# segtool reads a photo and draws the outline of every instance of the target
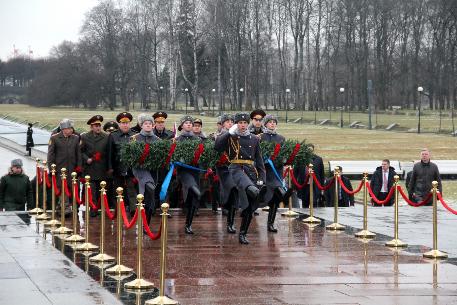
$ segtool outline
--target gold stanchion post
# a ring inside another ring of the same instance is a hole
[[[55,200],[56,202],[55,194],[55,190],[51,181],[51,190],[52,196],[51,194],[52,205],[52,209],[51,220],[45,223],[44,225],[47,226],[55,227],[61,225],[61,222],[57,220],[56,219],[56,207]],[[56,170],[56,166],[57,165],[53,164],[51,166],[51,173],[52,177],[55,177]],[[54,179],[50,180],[53,181]]]
[[[28,214],[34,215],[38,214],[43,213],[43,209],[39,208],[39,177],[40,159],[36,159],[36,171],[37,175],[36,177],[36,181],[35,185],[36,185],[35,199],[35,203],[36,207],[28,212],[30,213]]]
[[[42,220],[44,221],[50,219],[50,217],[47,213],[47,189],[46,182],[47,170],[46,161],[44,161],[42,162],[43,166],[42,185],[42,199],[43,213],[37,216],[36,219],[38,220]]]
[[[144,303],[147,305],[166,305],[164,304],[171,305],[178,304],[178,302],[166,296],[165,295],[165,283],[166,267],[167,247],[167,243],[168,223],[167,225],[168,217],[168,211],[169,207],[168,203],[164,203],[161,205],[162,211],[162,218],[161,241],[161,245],[160,268],[160,277],[159,296],[153,299],[149,300]]]
[[[75,243],[84,241],[84,237],[83,237],[78,234],[77,233],[78,217],[77,194],[73,194],[72,205],[72,219],[73,235],[70,236],[65,239],[66,242]],[[76,171],[71,173],[72,179],[72,189],[74,193],[75,189],[75,188],[78,182],[77,179],[77,175]]]
[[[289,196],[288,201],[288,208],[287,212],[282,213],[281,215],[287,217],[295,217],[299,215],[298,213],[292,210],[292,196]],[[291,178],[290,171],[294,170],[293,169],[292,166],[289,166],[288,184],[288,188],[290,188],[292,187],[291,182]]]
[[[124,286],[126,289],[139,290],[145,290],[153,288],[153,283],[142,279],[142,258],[143,254],[142,252],[143,230],[143,226],[142,215],[144,195],[140,194],[137,197],[138,204],[137,205],[138,216],[137,221],[137,277],[135,280],[125,283]]]
[[[121,211],[121,203],[123,196],[123,188],[119,186],[116,190],[117,196],[117,255],[116,259],[118,264],[106,270],[107,274],[120,275],[127,274],[133,271],[132,268],[127,267],[121,264],[122,258],[122,240],[123,238],[122,233],[123,233],[122,229],[123,223]]]
[[[105,206],[103,202],[104,198],[106,194],[106,183],[107,182],[103,181],[100,183],[101,191],[100,189],[101,203],[101,222],[100,243],[100,252],[99,254],[95,256],[90,258],[91,263],[92,262],[99,262],[101,263],[106,262],[110,262],[114,261],[114,257],[111,256],[105,253],[104,252],[105,229]]]
[[[76,247],[76,251],[94,251],[99,249],[99,247],[89,242],[89,215],[90,209],[89,198],[90,180],[90,176],[85,176],[85,229],[85,242],[82,244]]]
[[[448,254],[439,250],[438,249],[438,235],[437,230],[438,226],[437,215],[437,190],[438,184],[437,180],[432,182],[433,206],[433,249],[423,254],[424,257],[428,258],[439,259],[443,259],[448,257]]]
[[[338,179],[340,175],[339,167],[337,165],[334,170],[334,186],[335,184],[334,193],[334,223],[331,224],[327,226],[326,225],[326,229],[335,231],[340,230],[345,230],[345,226],[342,225],[338,223],[338,212],[339,192],[339,184]]]
[[[398,234],[398,223],[399,219],[398,215],[399,209],[399,205],[398,186],[399,176],[397,175],[395,176],[394,177],[395,196],[394,207],[394,239],[386,243],[385,245],[389,247],[397,247],[395,248],[402,247],[407,247],[408,245],[400,240],[399,241]]]
[[[63,235],[72,233],[72,230],[66,227],[65,226],[65,203],[66,199],[65,188],[65,184],[67,183],[66,178],[67,177],[66,172],[66,168],[62,168],[61,171],[61,189],[60,193],[61,193],[60,197],[61,215],[61,221],[60,219],[61,226],[58,228],[52,231],[53,234],[61,234]]]
[[[363,193],[364,207],[363,218],[364,216],[363,223],[363,230],[359,231],[360,232],[355,233],[355,236],[359,238],[370,239],[375,237],[377,235],[374,233],[369,231],[367,227],[368,227],[367,215],[368,207],[368,196],[367,185],[366,185],[368,181],[368,173],[364,171],[363,176]]]
[[[310,216],[302,221],[305,223],[312,224],[317,223],[317,224],[321,222],[321,220],[317,218],[314,217],[313,212],[314,197],[313,176],[312,178],[313,172],[313,164],[310,163],[308,167],[309,191],[309,208]]]

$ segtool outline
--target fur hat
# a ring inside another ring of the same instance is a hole
[[[273,114],[270,114],[266,115],[263,119],[263,124],[265,125],[270,121],[275,121],[276,123],[277,124],[278,124],[278,120],[277,120],[276,116],[272,115]]]
[[[138,115],[138,123],[141,127],[142,126],[144,122],[149,121],[152,123],[154,123],[154,120],[152,116],[148,114],[144,113],[142,113]]]
[[[230,114],[223,114],[220,119],[221,124],[222,124],[226,121],[230,120],[234,121],[234,119],[232,115]]]
[[[237,113],[236,115],[235,113],[234,119],[234,123],[237,123],[241,121],[245,121],[249,123],[250,121],[250,117],[248,113]]]
[[[73,121],[69,120],[71,119],[64,118],[59,124],[60,130],[68,128],[72,128],[73,126]]]
[[[181,131],[182,130],[182,126],[186,121],[190,121],[193,125],[194,120],[191,116],[187,115],[185,116],[183,116],[180,120],[179,126],[178,127],[178,131]]]
[[[13,159],[11,162],[11,167],[22,167],[23,165],[23,163],[21,159]]]

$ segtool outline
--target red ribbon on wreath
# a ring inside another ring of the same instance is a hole
[[[204,149],[204,147],[202,143],[198,144],[198,147],[194,154],[194,157],[191,164],[196,166],[200,158],[203,153]]]
[[[97,152],[94,153],[92,158],[93,158],[94,161],[99,162],[101,160],[102,154],[102,153],[97,151]]]
[[[142,165],[146,159],[150,152],[150,145],[147,143],[146,143],[142,153],[140,157],[138,162],[139,162],[140,165]]]
[[[167,159],[166,160],[162,167],[163,169],[168,163],[169,165],[169,163],[174,152],[176,147],[176,143],[172,143],[172,144],[168,153]]]
[[[287,160],[285,164],[286,165],[290,165],[294,160],[299,151],[300,147],[300,145],[298,142],[295,146],[294,150],[293,151]]]
[[[278,142],[275,146],[274,151],[270,158],[273,162],[275,160],[279,153],[281,148],[281,146]]]
[[[226,153],[224,152],[219,159],[216,164],[216,166],[221,167],[219,166],[223,166],[226,163],[228,162],[228,157]]]

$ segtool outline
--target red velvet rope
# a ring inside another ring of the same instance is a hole
[[[168,165],[174,152],[176,147],[176,143],[172,143],[166,160],[162,167],[163,168],[167,165]]]
[[[72,196],[68,188],[68,186],[66,178],[64,179],[62,179],[62,183],[64,186],[64,190],[67,197],[67,198],[71,198]]]
[[[281,146],[278,142],[275,146],[274,151],[270,158],[273,162],[275,160],[279,153],[281,148]]]
[[[92,209],[97,210],[99,209],[99,206],[95,205],[93,202],[93,197],[90,185],[86,188],[88,189],[89,203]]]
[[[295,146],[295,147],[293,151],[287,160],[285,164],[286,165],[290,165],[293,161],[298,153],[300,148],[300,144],[298,142]]]
[[[124,225],[126,228],[127,229],[131,229],[135,224],[137,220],[138,216],[138,209],[136,209],[135,213],[131,221],[129,222],[126,214],[125,207],[123,199],[122,198],[120,204],[121,208],[121,212],[124,223]]]
[[[198,146],[198,147],[194,154],[194,157],[191,164],[196,166],[200,158],[204,151],[204,147],[202,143],[201,142]]]
[[[441,193],[439,192],[437,192],[437,197],[443,206],[444,207],[450,212],[455,215],[457,215],[457,211],[453,209],[446,203],[442,197]]]
[[[314,172],[313,172],[312,176],[315,183],[320,190],[324,190],[325,191],[330,189],[330,188],[333,184],[335,179],[332,177],[328,184],[324,186],[321,185],[319,181],[318,181],[316,176]]]
[[[309,177],[309,173],[307,172],[305,177],[304,182],[305,183],[301,184],[297,181],[295,176],[293,170],[289,170],[289,174],[293,183],[297,189],[301,190],[303,188],[308,184]]]
[[[83,202],[84,201],[79,198],[79,190],[78,183],[75,183],[73,189],[73,193],[76,198],[76,201],[80,206]]]
[[[48,189],[51,188],[51,182],[49,178],[49,175],[45,175],[45,179],[46,185]]]
[[[356,189],[352,191],[347,188],[344,184],[342,180],[341,176],[338,176],[338,180],[342,189],[349,195],[353,195],[359,192],[362,188],[363,184],[363,180],[362,179],[359,185]]]
[[[38,185],[41,185],[42,184],[41,169],[38,167],[36,167],[36,176],[38,181]]]
[[[410,200],[407,195],[406,195],[401,187],[402,186],[398,186],[398,188],[399,192],[405,201],[410,205],[414,207],[419,207],[425,205],[430,199],[432,197],[432,193],[429,193],[426,198],[422,201],[418,203],[416,203]]]
[[[396,187],[392,186],[387,196],[384,200],[381,201],[377,198],[376,197],[372,190],[370,185],[368,181],[366,184],[369,194],[373,201],[374,202],[379,205],[383,205],[390,201],[390,200],[394,193]]]
[[[140,165],[143,164],[150,152],[150,145],[147,143],[146,143],[141,156],[140,155],[139,161],[138,161]]]
[[[108,202],[107,194],[105,192],[103,195],[103,202],[105,209],[106,216],[111,220],[114,220],[116,216],[116,211],[113,212],[115,213],[111,213]]]
[[[142,216],[143,226],[148,237],[152,240],[156,240],[160,238],[161,234],[162,223],[160,223],[159,229],[157,233],[153,234],[155,233],[151,232],[150,228],[147,222],[147,219],[146,214],[144,209],[141,209]]]
[[[60,191],[57,186],[56,176],[54,174],[52,177],[52,181],[55,193],[56,196],[59,197],[61,193],[61,189]]]

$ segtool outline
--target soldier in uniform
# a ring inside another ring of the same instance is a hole
[[[68,119],[63,119],[59,124],[60,132],[51,135],[48,146],[47,161],[50,171],[52,164],[56,164],[56,173],[57,183],[59,187],[61,186],[60,175],[62,168],[66,168],[68,173],[76,172],[81,173],[81,153],[79,143],[79,136],[74,135],[73,122]],[[67,179],[69,190],[71,190],[71,179]]]
[[[103,131],[104,131],[109,134],[119,129],[119,126],[117,122],[115,121],[109,121],[105,123],[103,127]]]
[[[155,125],[153,130],[155,135],[161,139],[171,139],[174,137],[174,133],[172,131],[165,128],[165,122],[168,116],[166,112],[160,111],[153,114],[154,121]]]
[[[103,117],[100,115],[95,115],[88,120],[86,124],[90,126],[90,131],[85,133],[81,134],[81,138],[80,143],[83,168],[84,175],[89,175],[91,184],[93,203],[97,204],[100,194],[99,189],[101,181],[106,181],[107,177],[108,149],[108,134],[102,131],[101,123],[103,122]],[[94,217],[95,213],[92,214]]]
[[[286,202],[292,192],[293,188],[287,189],[281,180],[276,177],[275,171],[282,180],[283,166],[275,166],[274,170],[269,164],[266,164],[266,182],[267,190],[264,199],[264,203],[269,205],[269,211],[267,223],[267,228],[268,232],[276,233],[277,229],[274,227],[274,223],[276,215],[280,202]],[[277,124],[278,122],[276,117],[272,115],[266,115],[263,120],[264,128],[263,132],[260,136],[260,141],[271,142],[278,144],[283,144],[285,138],[281,135],[277,133]]]
[[[33,125],[32,123],[28,123],[28,127],[26,135],[26,151],[28,152],[28,156],[31,156],[31,150],[33,146],[34,148],[33,132],[33,128],[32,130]]]
[[[139,193],[145,195],[145,210],[147,218],[147,222],[150,223],[151,218],[154,211],[155,205],[155,198],[156,182],[153,178],[157,175],[155,171],[153,171],[146,169],[137,168],[133,168],[133,173],[136,178],[138,182]],[[154,120],[152,116],[143,113],[138,116],[138,122],[141,127],[141,131],[131,137],[131,141],[142,142],[150,144],[161,139],[155,135],[153,131],[154,124]]]
[[[182,195],[187,211],[186,215],[185,234],[194,234],[191,226],[194,215],[199,205],[201,194],[199,187],[199,172],[189,169],[181,167],[177,167],[177,180],[181,183]],[[200,140],[200,138],[193,134],[192,130],[193,124],[193,118],[190,116],[185,116],[181,118],[177,131],[181,131],[180,135],[176,138],[176,142],[195,140]]]
[[[242,212],[242,221],[239,234],[239,242],[242,244],[248,244],[249,242],[246,237],[250,223],[252,219],[254,210],[257,209],[258,205],[263,199],[266,189],[264,185],[265,177],[265,169],[261,151],[259,138],[251,134],[248,129],[249,117],[248,113],[239,113],[235,115],[235,124],[230,128],[228,133],[224,133],[216,138],[215,147],[217,151],[226,153],[230,162],[229,171],[237,187],[239,197],[238,206]]]
[[[136,205],[136,194],[137,196],[135,181],[132,170],[122,163],[121,156],[121,148],[123,144],[129,143],[130,139],[134,134],[130,129],[130,123],[133,119],[132,115],[127,112],[121,112],[116,117],[116,121],[119,125],[119,129],[111,133],[108,140],[108,172],[113,174],[114,191],[118,187],[122,187],[124,190],[124,197],[131,214],[135,213]],[[115,198],[116,194],[114,193],[110,195]]]
[[[266,113],[261,109],[257,109],[255,110],[254,110],[250,113],[251,123],[249,126],[249,130],[251,134],[258,135],[262,133],[263,131],[263,127],[262,122],[263,124],[263,119],[266,115]]]
[[[203,123],[201,119],[197,118],[195,118],[193,124],[193,128],[192,128],[194,135],[198,136],[201,140],[202,142],[208,139],[207,135],[202,131],[202,127]]]

